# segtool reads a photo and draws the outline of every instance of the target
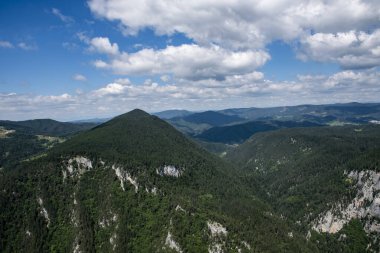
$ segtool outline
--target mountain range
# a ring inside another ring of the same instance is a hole
[[[45,120],[18,122],[0,121],[0,211],[0,252],[66,252],[379,252],[380,228],[380,129],[377,104],[347,104],[339,105],[289,107],[284,113],[284,108],[268,109],[268,113],[257,113],[255,108],[186,114],[163,119],[137,109],[111,119],[101,124],[68,123]],[[200,133],[182,130],[192,128]]]

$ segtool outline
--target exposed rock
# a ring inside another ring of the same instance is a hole
[[[177,211],[187,212],[179,205],[177,205],[175,209]]]
[[[209,246],[211,247],[208,248],[208,252],[211,253],[223,253],[222,246],[222,245],[218,243],[215,243]]]
[[[178,243],[174,241],[174,240],[171,233],[169,231],[168,233],[165,241],[165,245],[169,247],[169,248],[181,253],[182,253],[182,251]]]
[[[134,186],[136,194],[138,191],[139,186],[138,184],[136,180],[137,179],[132,178],[132,177],[128,172],[123,170],[121,167],[117,167],[114,165],[112,165],[112,169],[114,170],[116,175],[120,181],[121,187],[123,190],[124,192],[125,190],[124,183],[128,181],[130,183]]]
[[[212,237],[219,236],[217,235],[222,235],[226,236],[227,235],[227,231],[225,227],[223,227],[220,223],[209,221],[208,220],[207,225],[211,233]]]
[[[85,157],[79,156],[75,156],[77,157],[72,158],[67,161],[67,167],[62,169],[63,179],[64,181],[68,176],[80,178],[84,173],[93,168],[91,160]]]
[[[13,130],[8,130],[1,126],[0,127],[0,138],[7,138],[9,134],[11,134],[17,131]]]
[[[109,240],[110,243],[112,247],[112,250],[115,251],[117,244],[116,245],[117,238],[117,234],[115,233],[113,233]]]
[[[251,245],[245,241],[242,241],[242,243],[246,249],[251,250]]]
[[[366,231],[379,231],[378,226],[373,222],[373,218],[380,218],[380,172],[369,170],[366,171],[352,171],[347,176],[347,171],[345,173],[348,178],[356,182],[357,193],[354,199],[347,205],[340,203],[335,204],[332,208],[320,216],[313,224],[313,229],[319,232],[335,233],[341,230],[346,223],[355,218],[367,220]]]
[[[73,253],[81,253],[80,248],[79,241],[77,237],[75,240],[74,246]]]
[[[149,188],[145,187],[145,191],[148,193],[150,193],[154,195],[158,195],[157,194],[158,189],[155,187],[151,188],[153,189],[147,189]]]
[[[109,216],[107,217],[103,217],[99,222],[99,226],[103,228],[105,228],[113,225],[117,222],[118,218],[117,214],[113,213],[114,212],[109,212]]]
[[[49,227],[50,223],[50,219],[47,211],[43,205],[43,201],[41,197],[39,197],[38,196],[37,201],[40,206],[40,213],[45,219],[47,223],[47,227]]]
[[[164,167],[157,169],[156,168],[156,173],[161,176],[165,176],[180,177],[183,172],[183,170],[177,169],[175,166],[171,165],[165,165]]]

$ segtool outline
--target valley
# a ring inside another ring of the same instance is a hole
[[[137,109],[102,123],[64,123],[48,121],[21,123],[3,121],[1,125],[2,168],[0,172],[0,208],[0,247],[2,252],[22,252],[26,247],[32,252],[58,251],[81,252],[295,252],[378,252],[380,229],[379,175],[380,157],[380,126],[371,122],[359,123],[363,113],[371,120],[378,120],[377,112],[369,105],[355,105],[353,109],[361,111],[354,120],[341,115],[339,119],[345,126],[332,126],[321,120],[311,120],[309,114],[293,113],[280,120],[277,114],[263,118],[244,118],[241,108],[238,114],[226,117],[218,113],[205,112],[208,116],[187,113],[183,118],[196,125],[208,124],[208,129],[197,135],[178,131],[178,117],[164,120]],[[351,104],[348,109],[339,108],[344,111],[353,111]],[[327,118],[337,117],[321,112]],[[203,136],[215,136],[211,141]],[[218,129],[211,135],[209,130]]]

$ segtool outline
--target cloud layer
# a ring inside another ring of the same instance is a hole
[[[323,62],[335,62],[344,68],[348,69],[361,68],[370,68],[380,65],[380,28],[371,33],[350,31],[349,32],[333,34],[329,33],[317,33],[301,40],[302,50],[299,54],[300,58],[305,60],[310,59]]]
[[[272,0],[244,1],[225,0],[217,1],[213,0],[177,1],[151,0],[128,1],[108,0],[89,0],[88,4],[92,12],[99,17],[119,22],[125,35],[135,35],[142,29],[151,28],[159,35],[171,35],[175,33],[181,33],[194,41],[197,45],[189,45],[176,48],[170,47],[159,51],[143,50],[133,55],[121,55],[110,62],[98,61],[96,66],[111,69],[120,74],[129,74],[140,73],[146,70],[149,74],[164,73],[172,66],[169,62],[190,63],[190,68],[194,67],[195,73],[194,79],[213,76],[220,78],[229,74],[229,67],[213,65],[213,59],[217,59],[214,48],[217,47],[226,54],[235,54],[234,58],[237,62],[241,57],[245,57],[246,63],[251,65],[250,69],[246,67],[232,72],[232,74],[241,73],[245,69],[246,73],[264,64],[270,58],[265,52],[265,47],[271,42],[279,40],[298,45],[296,48],[299,59],[336,63],[345,69],[368,68],[380,65],[380,38],[380,2],[375,0],[338,0],[334,1],[322,0],[288,0],[282,1]],[[211,61],[210,68],[216,69],[216,73],[206,69],[204,74],[198,68]],[[179,77],[189,78],[189,74],[178,68],[174,71]],[[205,54],[205,60],[201,61],[198,53]],[[194,59],[190,60],[187,53],[194,53]],[[115,56],[117,50],[113,48],[112,51]],[[177,54],[174,60],[172,53]],[[199,60],[199,64],[194,62]]]
[[[102,53],[108,54],[110,58],[107,62],[100,60],[95,61],[94,64],[97,68],[110,69],[117,74],[132,75],[159,75],[172,74],[175,78],[190,80],[197,80],[208,79],[223,80],[228,76],[239,74],[248,73],[265,64],[271,57],[264,51],[255,51],[251,50],[235,52],[224,49],[217,46],[204,47],[194,44],[186,44],[179,46],[168,46],[164,49],[159,50],[149,49],[143,49],[135,53],[119,52],[117,43],[111,44],[108,38],[97,37],[91,40],[90,50]]]
[[[378,95],[380,91],[380,73],[375,70],[357,71],[347,70],[328,76],[315,75],[299,76],[296,81],[278,82],[265,79],[261,72],[253,72],[249,74],[228,76],[224,81],[217,81],[213,79],[193,81],[182,80],[177,83],[168,83],[163,86],[149,80],[141,84],[132,83],[129,79],[118,79],[97,89],[78,94],[68,94],[45,96],[9,93],[11,94],[0,94],[0,119],[15,119],[44,118],[48,115],[53,118],[63,120],[71,120],[80,118],[103,117],[120,114],[135,108],[140,108],[152,112],[176,108],[182,108],[192,110],[219,109],[237,107],[261,107],[306,104],[316,104],[359,101],[358,102],[378,101]]]
[[[175,32],[183,33],[201,44],[215,43],[224,47],[239,48],[253,48],[261,47],[269,41],[278,39],[285,40],[293,40],[306,31],[314,30],[320,32],[334,33],[344,31],[365,29],[372,25],[379,26],[379,17],[380,1],[371,0],[354,0],[350,1],[342,0],[331,1],[323,0],[286,0],[282,1],[272,0],[245,1],[223,0],[199,0],[189,1],[183,0],[175,1],[153,0],[124,1],[114,0],[90,0],[88,3],[91,10],[98,16],[118,21],[123,25],[126,33],[134,34],[145,27],[153,27],[158,34],[171,34]]]

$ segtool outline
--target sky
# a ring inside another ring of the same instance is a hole
[[[156,112],[171,109],[185,109],[194,111],[249,107],[261,107],[354,102],[380,102],[380,1],[374,0],[178,0],[65,0],[1,0],[0,5],[0,119],[19,120],[38,118],[51,118],[64,121],[110,117],[138,108],[151,112]]]

